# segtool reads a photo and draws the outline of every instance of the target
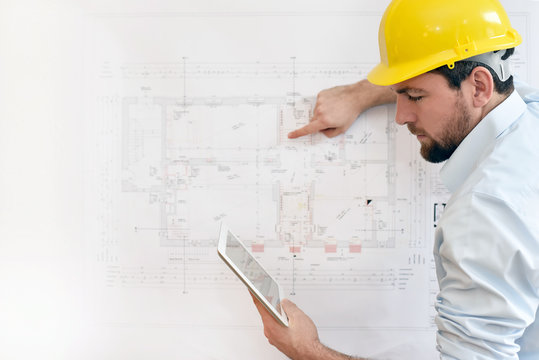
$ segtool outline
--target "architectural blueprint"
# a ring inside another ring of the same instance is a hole
[[[318,325],[322,342],[341,351],[366,356],[377,355],[388,358],[436,359],[433,303],[437,290],[432,255],[433,233],[449,196],[438,178],[439,166],[428,164],[419,155],[417,140],[394,122],[394,106],[381,106],[365,112],[346,133],[330,140],[319,133],[290,141],[286,133],[309,123],[319,90],[363,79],[378,59],[377,34],[379,20],[387,1],[373,9],[329,12],[276,12],[266,11],[94,13],[85,17],[85,118],[86,271],[90,297],[87,308],[97,332],[107,333],[114,339],[101,345],[106,358],[124,355],[132,359],[159,358],[202,359],[285,359],[265,341],[258,315],[245,288],[219,259],[215,250],[220,223],[225,221],[283,287],[287,297],[298,304]],[[515,11],[510,18],[525,39],[512,63],[522,79],[529,79],[528,14]],[[149,347],[130,343],[137,351],[126,350],[127,339],[145,339]],[[127,338],[115,329],[133,334]]]

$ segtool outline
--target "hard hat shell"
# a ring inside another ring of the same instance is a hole
[[[511,25],[508,17],[499,0],[392,0],[382,18],[379,30],[379,40],[380,62],[368,75],[368,81],[378,85],[390,85],[404,81],[444,65],[453,68],[455,62],[483,53],[515,47],[522,42],[522,38]]]

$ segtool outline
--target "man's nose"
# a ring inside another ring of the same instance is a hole
[[[400,98],[402,97],[397,97],[396,112],[395,120],[397,124],[402,125],[409,123],[415,122],[416,118],[415,114],[412,110],[410,105],[408,101]]]

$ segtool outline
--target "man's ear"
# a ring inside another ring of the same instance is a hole
[[[479,67],[474,68],[468,78],[473,92],[473,107],[481,108],[488,104],[493,95],[494,91],[494,81],[492,75],[489,70],[481,66],[477,66]]]

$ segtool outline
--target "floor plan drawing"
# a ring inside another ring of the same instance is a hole
[[[91,310],[98,326],[139,328],[192,330],[187,359],[253,359],[248,347],[238,354],[230,344],[231,332],[265,345],[259,320],[245,288],[217,257],[216,249],[219,226],[224,221],[284,287],[286,295],[314,318],[324,342],[344,352],[389,355],[401,348],[409,349],[414,359],[437,359],[434,341],[433,304],[437,289],[432,258],[432,237],[449,195],[438,178],[439,166],[426,163],[419,155],[417,140],[394,122],[394,106],[382,106],[366,111],[346,133],[331,139],[319,134],[292,140],[286,134],[310,122],[319,90],[363,79],[377,60],[376,35],[380,13],[264,13],[92,14],[87,20],[85,59],[88,113],[86,130],[87,182],[87,256],[88,280],[96,295]],[[370,40],[363,48],[349,43],[342,33],[362,31]],[[514,64],[523,77],[527,76],[526,48],[519,51]],[[212,335],[214,350],[203,350],[203,329]],[[268,351],[256,355],[261,359],[280,358],[267,344]],[[527,16],[516,14],[514,21],[525,31]],[[396,347],[382,344],[393,337]],[[426,351],[414,352],[415,347],[428,347]]]

